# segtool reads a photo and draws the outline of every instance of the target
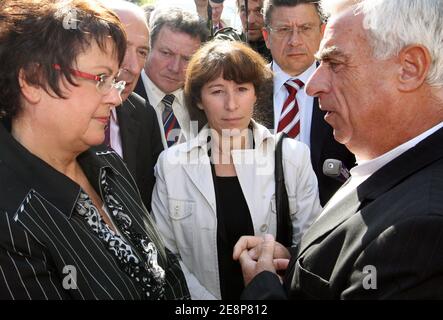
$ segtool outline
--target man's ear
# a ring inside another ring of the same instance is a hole
[[[262,31],[263,38],[268,49],[270,50],[270,46],[269,31],[266,27],[263,27],[261,31]]]
[[[200,110],[204,111],[204,108],[201,102],[199,102],[198,101],[197,106]]]
[[[324,36],[324,32],[326,27],[326,23],[322,23],[320,27],[321,29],[320,28],[321,32],[321,35]]]
[[[27,80],[24,72],[22,68],[19,72],[19,84],[21,92],[22,95],[24,99],[28,101],[29,103],[34,104],[38,103],[41,99],[41,90],[40,86],[33,84],[32,84]]]
[[[400,67],[398,78],[399,82],[399,90],[405,92],[413,91],[423,85],[429,72],[431,64],[431,57],[428,49],[421,45],[410,45],[401,50],[398,56]]]

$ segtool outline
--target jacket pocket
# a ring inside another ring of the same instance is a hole
[[[173,199],[174,198],[168,198],[169,211],[169,215],[173,230],[175,238],[176,244],[182,256],[190,254],[190,250],[194,245],[194,228],[196,227],[195,218],[196,203],[194,201]]]
[[[186,218],[190,216],[195,210],[196,205],[194,201],[184,200],[180,200],[169,198],[169,215],[172,220],[181,220]]]
[[[288,201],[291,219],[291,220],[295,218],[294,217],[296,218],[296,213],[298,212],[298,208],[297,199],[295,196],[288,196]],[[277,213],[276,200],[276,198],[274,194],[271,199],[271,212],[275,214]]]
[[[306,268],[303,264],[302,258],[298,258],[296,262],[295,266],[293,283],[291,284],[296,287],[291,289],[302,290],[306,294],[307,294],[309,299],[332,299],[329,281],[314,273]]]

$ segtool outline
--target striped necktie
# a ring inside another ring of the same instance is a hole
[[[161,100],[164,105],[164,110],[162,116],[163,123],[165,136],[167,143],[168,147],[172,146],[178,139],[180,132],[180,126],[173,112],[172,105],[175,98],[174,94],[168,94]]]
[[[298,79],[290,79],[284,84],[289,94],[283,106],[279,121],[277,132],[283,132],[287,133],[290,138],[295,138],[299,135],[300,131],[300,114],[299,109],[296,98],[297,91],[301,89],[305,85],[302,81]]]

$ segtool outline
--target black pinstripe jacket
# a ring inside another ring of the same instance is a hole
[[[0,299],[141,299],[141,291],[137,285],[119,266],[116,259],[87,224],[82,217],[73,213],[80,191],[80,186],[30,153],[14,139],[0,123]],[[99,177],[102,170],[108,170],[113,176],[114,189],[122,190],[121,198],[133,222],[133,226],[138,233],[146,233],[147,212],[143,205],[134,180],[121,160],[115,153],[97,149],[86,151],[77,158],[89,180],[100,196],[102,192]],[[168,252],[168,266],[162,266],[166,272],[166,294],[169,299],[188,297],[188,292],[183,274],[174,257]]]

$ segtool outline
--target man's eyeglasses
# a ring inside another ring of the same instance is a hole
[[[69,72],[73,75],[84,79],[96,81],[97,82],[96,87],[99,92],[103,94],[106,94],[110,92],[112,88],[115,88],[120,95],[125,88],[126,82],[124,81],[119,81],[117,82],[115,77],[104,75],[95,75],[77,70],[69,68]],[[61,66],[57,64],[53,64],[53,67],[57,70],[61,70]]]
[[[292,27],[288,26],[272,27],[268,26],[267,29],[268,29],[278,38],[286,38],[291,37],[295,29],[299,36],[306,38],[313,36],[316,31],[320,31],[320,26],[318,25],[305,24],[305,25],[298,26]]]

